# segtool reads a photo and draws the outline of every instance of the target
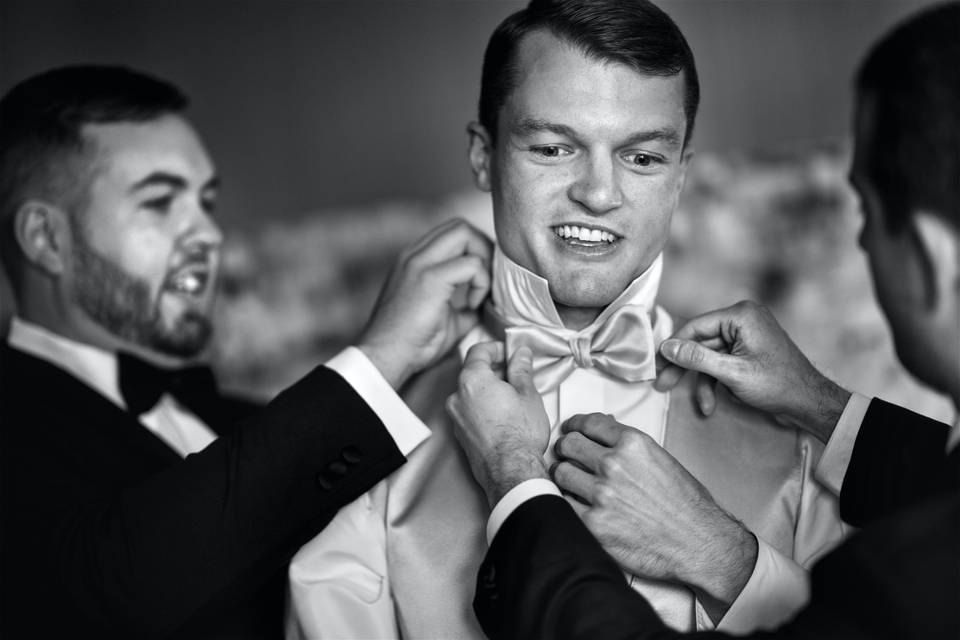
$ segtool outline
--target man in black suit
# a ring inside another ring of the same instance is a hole
[[[0,633],[4,638],[280,638],[285,568],[296,549],[316,534],[337,512],[399,466],[428,433],[394,393],[414,372],[440,359],[476,321],[475,310],[487,292],[490,248],[483,236],[462,222],[444,224],[404,253],[358,343],[311,372],[263,408],[220,395],[209,372],[196,365],[209,339],[221,233],[211,214],[218,194],[214,166],[183,112],[187,101],[175,86],[116,66],[59,68],[23,81],[0,100],[0,210],[2,257],[16,295],[18,311],[0,355]]]
[[[784,627],[755,637],[853,638],[880,637],[956,638],[960,633],[960,447],[960,426],[950,427],[886,403],[851,394],[817,372],[767,311],[750,302],[695,318],[659,347],[663,357],[680,367],[661,371],[659,387],[670,388],[686,368],[712,376],[740,401],[773,413],[781,422],[805,429],[829,442],[817,469],[820,480],[839,493],[843,519],[864,529],[818,563],[813,572],[810,604]],[[850,179],[862,198],[865,222],[860,241],[868,254],[878,298],[892,328],[899,357],[914,375],[960,403],[960,169],[960,89],[952,76],[960,60],[960,4],[951,3],[923,12],[895,30],[872,50],[857,77],[856,151]],[[563,499],[530,488],[496,533],[478,580],[475,609],[486,632],[493,638],[669,638],[681,635],[663,626],[647,603],[625,585],[619,565],[656,561],[657,554],[669,554],[670,535],[657,527],[668,504],[658,499],[666,486],[695,500],[707,492],[679,463],[641,434],[602,415],[572,417],[556,449],[563,460],[551,472],[556,485],[587,502],[581,520]],[[503,362],[502,346],[480,344],[468,357],[458,394],[449,401],[473,470],[492,505],[529,482],[545,483],[547,474],[538,458],[548,441],[530,381],[527,355],[519,351],[507,365],[506,383],[494,372]],[[700,403],[708,412],[713,404],[709,386]]]

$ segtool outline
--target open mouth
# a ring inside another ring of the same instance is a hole
[[[171,275],[167,280],[166,285],[166,289],[183,295],[192,296],[200,296],[205,292],[210,281],[210,272],[206,266],[189,266],[178,270]]]
[[[560,238],[572,243],[588,245],[612,244],[618,241],[621,237],[609,231],[598,228],[586,226],[564,224],[553,227],[553,232]]]

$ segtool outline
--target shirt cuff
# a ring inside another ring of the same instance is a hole
[[[552,481],[542,478],[533,478],[520,483],[509,491],[495,506],[487,522],[486,533],[488,545],[491,544],[496,534],[509,515],[521,505],[528,500],[541,495],[552,495],[561,496],[560,490]]]
[[[809,588],[807,572],[793,562],[778,553],[763,540],[757,536],[758,547],[756,564],[749,580],[716,627],[719,630],[734,634],[743,634],[761,629],[772,629],[784,623],[807,602]],[[698,605],[697,619],[698,629],[710,629],[713,623]]]
[[[430,435],[430,430],[405,404],[375,366],[358,348],[351,346],[346,348],[327,362],[326,366],[344,378],[370,407],[383,424],[400,451],[405,457]]]
[[[849,399],[827,444],[814,472],[814,476],[835,495],[839,496],[843,480],[849,465],[853,449],[860,429],[870,403],[872,399],[854,392]]]

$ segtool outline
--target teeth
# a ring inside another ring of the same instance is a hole
[[[554,232],[560,237],[566,239],[574,239],[583,242],[589,242],[600,243],[598,242],[612,243],[617,239],[615,235],[611,233],[597,229],[591,229],[574,225],[562,225],[554,228]]]
[[[178,274],[174,279],[172,284],[174,289],[180,292],[190,294],[195,294],[199,292],[203,285],[202,280],[194,273],[187,272]]]

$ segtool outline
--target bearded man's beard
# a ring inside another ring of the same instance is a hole
[[[80,229],[74,229],[73,265],[75,277],[75,301],[96,323],[112,334],[128,342],[178,358],[188,358],[198,355],[208,344],[212,331],[211,319],[199,312],[188,310],[175,319],[172,326],[166,326],[160,314],[158,301],[151,300],[148,282],[130,275],[117,265],[100,255],[87,243]]]

